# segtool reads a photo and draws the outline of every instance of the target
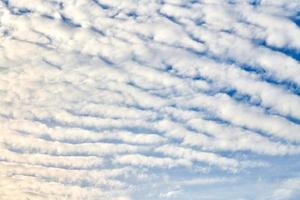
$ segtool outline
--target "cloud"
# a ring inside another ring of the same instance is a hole
[[[296,173],[299,167],[300,139],[300,42],[299,15],[300,3],[294,0],[262,1],[242,0],[215,1],[166,0],[162,1],[150,0],[133,1],[85,0],[70,1],[64,0],[37,0],[33,3],[28,0],[1,0],[0,6],[0,196],[6,199],[91,199],[197,199],[201,193],[203,199],[291,199],[300,197],[297,191],[298,179]],[[275,194],[262,192],[255,185],[261,178]],[[230,194],[225,192],[227,186],[237,186],[241,189]],[[274,178],[280,183],[277,189],[273,187]],[[253,189],[257,191],[252,194],[246,193]],[[200,185],[203,190],[196,190]]]
[[[284,181],[283,181],[273,193],[272,198],[275,199],[279,199],[277,200],[284,199],[296,199],[298,198],[300,194],[299,191],[300,179],[297,177],[293,178],[291,178]]]

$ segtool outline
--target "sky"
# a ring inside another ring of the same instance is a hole
[[[0,0],[0,200],[228,200],[300,200],[300,0]]]

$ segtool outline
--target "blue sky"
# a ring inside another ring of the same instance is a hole
[[[300,17],[300,2],[296,0],[133,0],[34,0],[0,0],[0,199],[37,200],[55,199],[60,200],[156,200],[160,199],[189,200],[295,200],[300,198]]]

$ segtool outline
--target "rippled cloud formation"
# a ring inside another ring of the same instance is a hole
[[[186,200],[296,200],[300,197],[300,1],[294,0],[67,0],[0,0],[0,200],[156,200],[163,199]]]

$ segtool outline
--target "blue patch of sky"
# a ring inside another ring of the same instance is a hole
[[[128,18],[129,17],[136,18],[138,17],[138,15],[135,11],[131,11],[127,13]]]
[[[176,17],[169,15],[166,14],[159,11],[158,10],[158,14],[164,18],[172,22],[173,23],[180,25],[181,25],[181,24]]]
[[[95,4],[101,8],[101,9],[106,10],[110,8],[111,7],[107,5],[103,3],[102,3],[98,0],[92,0]]]
[[[272,46],[267,44],[265,40],[252,40],[253,43],[259,46],[261,46],[269,49],[275,52],[281,53],[285,55],[290,57],[299,62],[300,60],[300,54],[299,50],[289,47],[281,47],[283,48]]]
[[[32,12],[30,9],[26,8],[19,8],[13,7],[15,8],[11,8],[10,10],[12,14],[17,15],[23,15],[28,14]]]
[[[291,17],[291,19],[300,29],[300,12],[298,12],[295,16]]]
[[[290,80],[281,80],[275,77],[270,74],[264,69],[261,67],[257,66],[243,65],[239,65],[239,67],[245,71],[259,75],[260,80],[263,81],[264,81],[272,85],[275,85],[276,87],[280,87],[296,95],[300,96],[300,86],[296,83]]]
[[[275,75],[271,75],[268,71],[263,68],[259,66],[254,66],[238,63],[234,60],[221,58],[211,55],[206,56],[218,62],[223,63],[230,64],[228,65],[233,64],[240,67],[243,70],[249,73],[252,73],[257,74],[261,81],[264,81],[272,85],[275,85],[276,87],[280,87],[298,96],[300,96],[300,85],[299,85],[291,80],[283,79],[276,77],[273,76]]]
[[[75,22],[70,18],[66,17],[65,15],[61,14],[61,18],[64,23],[72,27],[76,28],[80,28],[82,26],[80,24]]]

